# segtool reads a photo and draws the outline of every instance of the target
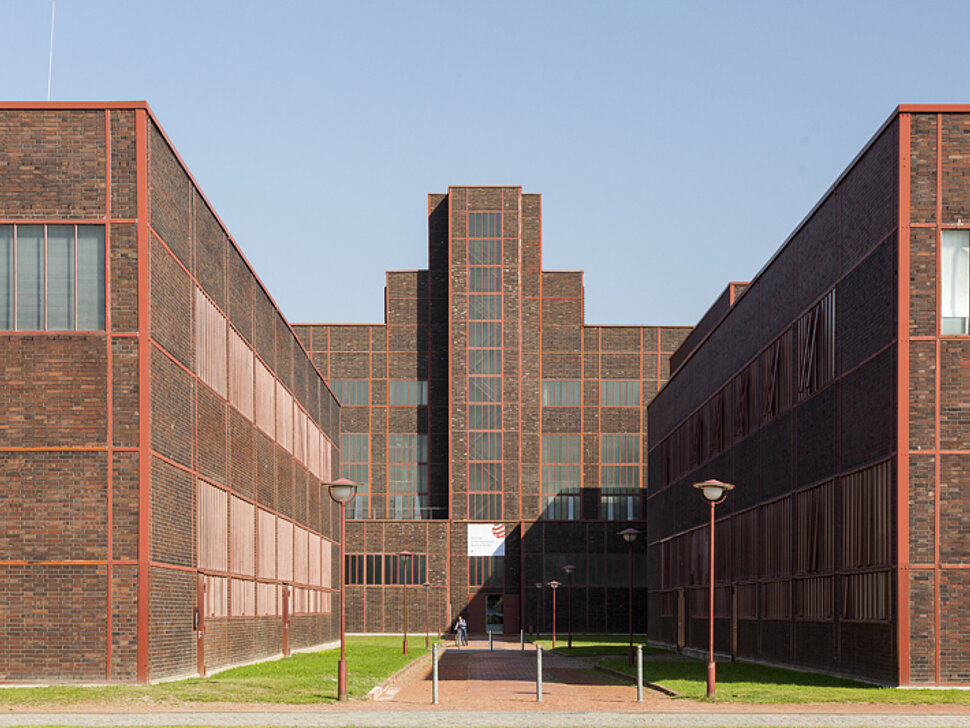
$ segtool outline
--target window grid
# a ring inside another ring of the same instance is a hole
[[[624,435],[613,434],[600,436],[600,516],[605,520],[637,520],[640,516],[641,505],[640,492],[640,439],[638,435]]]
[[[89,225],[38,225],[0,225],[0,330],[40,331],[105,330],[105,226]]]
[[[349,380],[330,380],[329,384],[334,394],[343,406],[369,405],[369,380],[363,379],[351,379]]]
[[[388,384],[388,405],[393,406],[415,406],[428,405],[428,382],[424,380],[390,380]]]
[[[341,462],[340,467],[342,476],[358,484],[356,495],[346,506],[346,519],[365,519],[369,517],[369,434],[345,433],[340,435],[341,447]]]
[[[428,479],[428,436],[420,434],[388,434],[388,518],[410,520],[431,518],[430,499]]]
[[[616,381],[602,381],[600,384],[600,406],[639,406],[640,402],[640,381],[630,381],[618,380]]]
[[[468,426],[468,519],[473,520],[500,520],[502,513],[502,449],[501,414],[502,392],[501,363],[502,335],[502,213],[468,213],[468,299],[469,315],[467,343],[468,370],[467,397],[469,411]]]
[[[581,518],[581,508],[580,497],[582,477],[581,470],[582,455],[581,448],[581,436],[577,434],[568,435],[542,435],[542,484],[543,518],[551,520],[577,520]]]
[[[581,383],[577,380],[547,380],[542,382],[542,406],[579,406],[581,403]]]

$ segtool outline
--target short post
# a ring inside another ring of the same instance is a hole
[[[537,698],[536,697],[537,702],[542,702],[542,691],[543,687],[542,682],[542,647],[537,644],[537,675],[536,682],[537,686],[536,690]]]
[[[524,629],[520,629],[520,650],[524,652]]]
[[[637,676],[636,688],[637,690],[637,702],[643,702],[643,645],[637,645],[636,648]]]
[[[432,700],[433,704],[439,704],[438,689],[438,644],[437,642],[432,645]]]
[[[489,651],[492,652],[493,650],[493,634],[490,630],[488,633],[489,647]]]

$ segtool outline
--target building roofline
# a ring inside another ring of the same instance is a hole
[[[336,400],[336,398],[325,378],[313,362],[310,354],[303,345],[289,321],[261,279],[222,219],[217,212],[176,147],[146,100],[139,101],[36,101],[32,102],[0,101],[0,110],[108,110],[117,109],[144,110],[155,125],[188,177],[193,187],[217,222],[275,309],[281,316],[309,362]]]
[[[699,349],[701,344],[717,330],[730,314],[736,305],[752,288],[762,275],[776,260],[787,246],[800,232],[875,143],[902,113],[970,113],[970,105],[950,104],[925,105],[915,104],[901,104],[896,106],[888,117],[820,197],[810,210],[800,221],[769,258],[749,281],[746,287],[718,321],[713,324],[708,334],[685,358],[678,369],[671,372],[667,382],[671,381],[683,369]]]

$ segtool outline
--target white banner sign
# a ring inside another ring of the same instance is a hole
[[[472,556],[505,556],[505,524],[497,524],[468,524],[467,545],[467,555]]]

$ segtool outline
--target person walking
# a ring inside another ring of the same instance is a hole
[[[467,632],[467,624],[463,617],[459,616],[455,624],[456,642],[456,646],[460,649],[464,643],[465,647],[468,645]]]

